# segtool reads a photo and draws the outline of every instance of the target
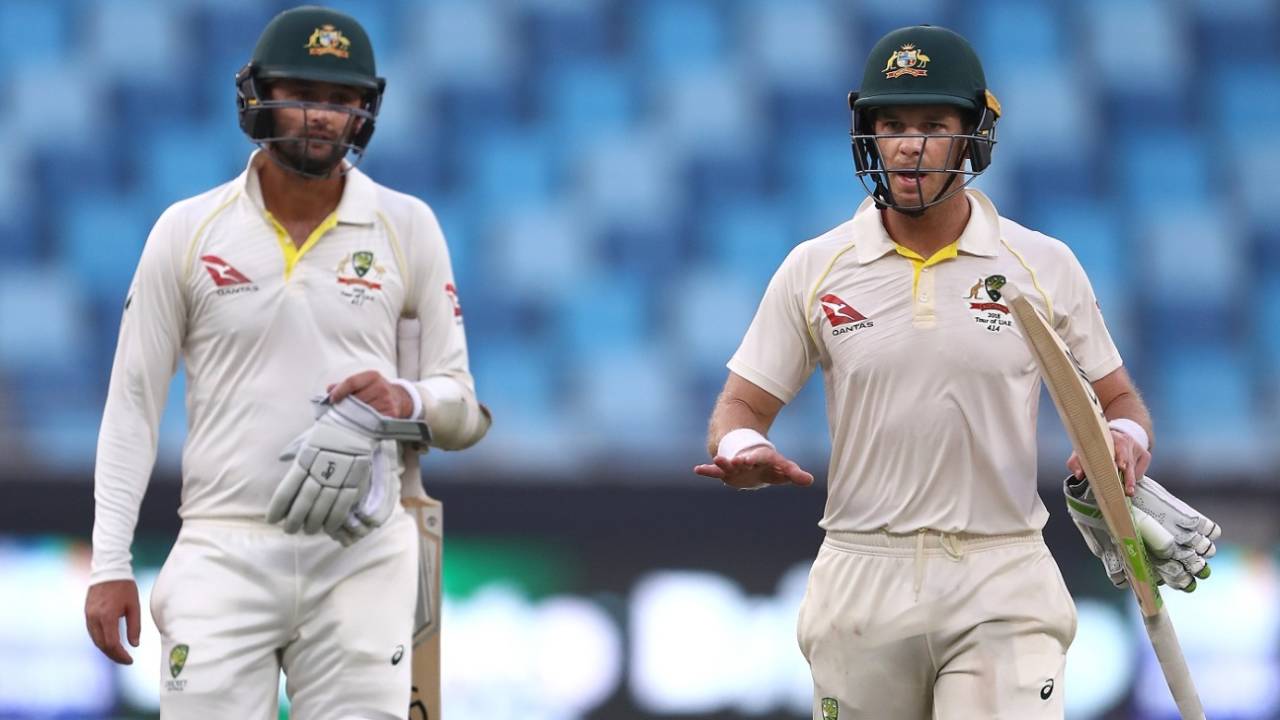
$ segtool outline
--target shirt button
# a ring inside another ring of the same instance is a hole
[[[921,302],[927,302],[929,298],[930,297],[926,294],[921,294],[919,298]]]
[[[926,273],[929,272],[930,268],[926,267],[924,268],[922,268],[922,272]]]

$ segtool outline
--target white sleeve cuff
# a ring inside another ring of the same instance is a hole
[[[725,434],[720,441],[717,448],[717,455],[727,458],[732,458],[747,449],[758,446],[767,446],[771,448],[776,447],[764,435],[751,428],[738,428]]]
[[[422,419],[423,405],[421,394],[416,386],[411,382],[405,379],[397,378],[391,380],[391,383],[401,387],[407,392],[411,399],[412,403],[412,409],[411,414],[408,419],[417,420]]]
[[[1127,434],[1132,438],[1146,450],[1149,449],[1149,436],[1143,427],[1134,420],[1126,418],[1117,418],[1109,421],[1108,426],[1113,430]]]

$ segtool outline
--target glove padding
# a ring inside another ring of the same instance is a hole
[[[1205,579],[1211,574],[1206,560],[1216,553],[1214,541],[1221,535],[1221,527],[1173,495],[1149,477],[1144,476],[1135,485],[1135,494],[1131,501],[1135,526],[1145,545],[1160,583],[1187,592],[1195,591],[1196,578]],[[1088,480],[1069,476],[1064,483],[1068,511],[1092,552],[1101,559],[1112,583],[1118,588],[1127,587],[1121,556],[1105,524]]]
[[[288,445],[279,457],[283,461],[297,460],[289,468],[269,503],[266,521],[273,523],[284,521],[284,532],[313,534],[323,530],[346,547],[385,522],[394,508],[395,499],[382,441],[390,439],[424,443],[429,437],[425,423],[387,418],[352,395],[335,404],[329,403],[326,395],[312,399],[316,409],[317,422]]]

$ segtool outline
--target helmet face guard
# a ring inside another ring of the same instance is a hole
[[[282,167],[303,176],[318,179],[330,177],[336,168],[340,175],[358,165],[372,136],[382,97],[382,82],[374,91],[365,90],[359,107],[304,101],[267,99],[265,83],[257,74],[254,64],[250,62],[237,75],[237,102],[240,126],[249,138]],[[289,136],[277,131],[274,112],[279,109],[300,109],[303,113],[303,128],[310,126],[308,113],[319,111],[344,113],[348,118],[334,139]],[[320,159],[313,156],[313,148],[327,146],[331,151]],[[342,163],[348,155],[354,156],[350,162]]]
[[[858,93],[850,93],[849,102],[852,114],[850,134],[856,175],[866,191],[875,201],[878,208],[890,208],[908,215],[919,216],[930,207],[942,203],[961,192],[989,166],[995,141],[995,123],[999,115],[999,107],[993,97],[983,98],[975,117],[972,111],[967,112],[973,129],[969,133],[947,134],[875,134],[874,129],[873,107],[856,108]],[[890,169],[886,167],[879,143],[880,139],[920,139],[921,151],[914,167]],[[922,184],[916,183],[916,193],[897,198],[892,189],[891,177],[896,174],[918,174],[939,173],[948,175],[947,181],[933,198],[925,198]],[[958,157],[955,167],[930,167],[922,165],[925,155],[924,148],[944,142],[947,146],[945,155],[948,159]],[[962,147],[956,152],[957,142]]]
[[[882,37],[871,50],[865,65],[860,89],[848,96],[852,115],[850,132],[856,175],[879,209],[890,208],[915,217],[959,194],[990,165],[995,139],[995,125],[1001,113],[1000,104],[987,87],[981,62],[968,41],[953,31],[938,26],[920,25],[896,29]],[[964,132],[951,134],[875,134],[874,112],[885,107],[949,106],[959,111],[964,119]],[[879,141],[892,138],[920,140],[921,153],[913,168],[888,168]],[[893,176],[912,173],[918,177],[932,173],[946,174],[946,180],[934,197],[926,197],[919,181],[912,192],[901,189],[895,196]],[[923,167],[924,148],[936,149],[941,144],[946,144],[946,167]]]
[[[386,81],[377,75],[372,47],[364,30],[354,18],[328,8],[305,6],[279,13],[263,31],[251,59],[236,75],[238,121],[243,132],[278,165],[304,177],[322,179],[347,172],[361,161],[372,136]],[[271,100],[268,84],[280,80],[325,83],[349,87],[361,93],[358,107],[296,100]],[[319,137],[310,134],[312,113],[342,113],[346,119],[335,135]],[[280,110],[302,111],[302,128],[295,134],[278,129],[277,116]]]

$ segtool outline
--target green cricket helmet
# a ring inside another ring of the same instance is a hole
[[[353,17],[337,11],[317,6],[302,6],[282,12],[270,21],[260,36],[251,59],[236,75],[237,103],[240,127],[253,142],[266,150],[271,157],[288,169],[308,177],[327,177],[349,152],[361,160],[373,132],[386,80],[377,76],[373,49],[365,30]],[[305,111],[340,111],[348,114],[347,127],[335,141],[306,137],[284,137],[277,133],[272,110],[280,108],[299,108]],[[270,100],[267,88],[272,81],[285,79],[339,84],[357,89],[362,97],[358,107],[294,100]],[[332,146],[330,157],[318,161],[310,159],[310,146],[316,144]]]
[[[849,103],[852,114],[851,139],[857,176],[879,207],[887,207],[916,216],[960,192],[989,166],[995,139],[995,124],[1001,113],[1000,105],[987,86],[981,62],[968,42],[959,34],[942,27],[921,25],[897,29],[882,37],[871,50],[865,67],[860,90],[849,94]],[[965,119],[966,131],[960,134],[910,135],[930,142],[965,143],[959,166],[954,168],[915,168],[887,169],[881,155],[874,128],[874,111],[884,106],[943,105],[957,108]],[[927,200],[920,193],[907,205],[894,198],[888,178],[895,172],[912,173],[945,172],[950,176],[935,198]],[[952,187],[957,177],[965,177],[958,186]]]

